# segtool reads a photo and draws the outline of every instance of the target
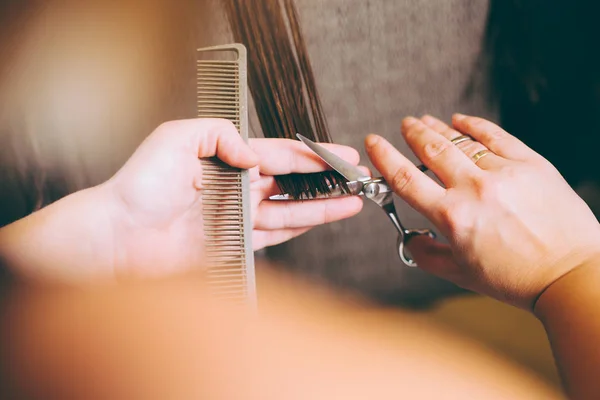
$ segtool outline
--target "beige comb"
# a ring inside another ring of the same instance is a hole
[[[251,238],[252,234],[251,207],[248,171],[233,168],[215,158],[201,159],[203,170],[203,190],[202,194],[206,260],[208,264],[208,281],[216,296],[240,302],[256,304],[256,289],[253,251]],[[198,49],[197,72],[197,96],[198,118],[222,118],[230,120],[236,127],[244,140],[248,140],[247,84],[247,65],[246,48],[240,44],[233,44]]]

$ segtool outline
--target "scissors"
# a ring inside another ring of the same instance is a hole
[[[417,265],[410,255],[407,254],[405,247],[409,240],[416,236],[424,235],[434,238],[436,237],[434,232],[428,229],[422,229],[418,230],[405,228],[402,224],[397,214],[393,199],[393,190],[387,182],[382,177],[372,178],[366,175],[357,167],[345,161],[320,145],[297,133],[297,137],[325,162],[347,180],[347,191],[338,185],[331,187],[331,193],[304,197],[308,199],[329,198],[347,195],[359,195],[364,196],[377,204],[387,215],[398,232],[398,237],[397,244],[399,257],[404,264],[410,267],[416,267]],[[269,200],[290,200],[289,194],[281,194],[279,195],[271,196]]]

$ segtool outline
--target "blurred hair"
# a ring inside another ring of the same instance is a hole
[[[123,1],[79,0],[3,1],[0,10],[0,169],[0,226],[10,223],[72,192],[105,181],[119,168],[142,140],[160,123],[170,119],[195,117],[195,94],[194,75],[196,47],[208,43],[212,24],[210,1],[127,0]]]
[[[585,181],[600,183],[600,170],[595,163],[600,142],[600,58],[598,54],[600,27],[597,20],[600,10],[600,2],[593,0],[491,0],[482,60],[486,65],[491,102],[497,105],[502,126],[552,162],[574,187]]]
[[[0,0],[0,227],[20,218],[76,190],[99,183],[114,173],[146,135],[164,120],[195,116],[195,49],[229,36],[228,24],[222,13],[214,11],[218,0],[123,0]],[[594,19],[600,10],[600,3],[590,0],[491,0],[482,62],[486,65],[484,79],[477,82],[487,82],[491,101],[499,107],[501,124],[555,164],[573,186],[587,180],[600,182],[600,169],[595,166],[596,150],[599,146],[600,59],[595,52],[599,26]],[[469,90],[482,89],[474,84]]]

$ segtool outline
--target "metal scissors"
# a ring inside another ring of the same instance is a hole
[[[398,252],[400,258],[404,264],[410,267],[416,267],[417,265],[410,255],[408,255],[405,248],[408,241],[415,236],[426,235],[432,238],[436,237],[434,232],[428,229],[414,230],[416,229],[408,229],[403,226],[397,214],[393,199],[393,190],[387,182],[381,177],[373,178],[366,176],[360,169],[345,161],[318,144],[297,133],[297,137],[315,153],[326,163],[343,176],[347,181],[347,191],[338,186],[331,188],[331,193],[319,195],[315,197],[306,197],[306,199],[329,198],[347,195],[359,195],[364,196],[377,204],[387,215],[398,232],[398,238],[397,242]],[[279,195],[271,196],[269,200],[290,200],[289,194],[281,194]]]

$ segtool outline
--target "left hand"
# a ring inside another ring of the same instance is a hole
[[[118,225],[123,235],[121,240],[129,265],[145,265],[158,259],[163,264],[197,264],[197,258],[202,256],[198,250],[203,240],[201,192],[202,188],[202,168],[198,158],[215,156],[233,167],[251,169],[251,191],[254,250],[281,243],[305,232],[318,225],[353,216],[362,209],[362,201],[357,197],[351,197],[305,202],[282,202],[268,201],[269,196],[279,193],[274,175],[323,171],[327,166],[299,141],[283,139],[250,139],[250,146],[246,145],[232,124],[224,120],[203,119],[170,122],[162,125],[143,143],[127,163],[109,183],[118,200],[120,220],[128,223]],[[358,163],[359,155],[353,148],[337,145],[328,145],[329,149],[354,164]]]
[[[323,200],[297,201],[268,201],[269,197],[280,193],[275,180],[274,176],[295,173],[309,173],[323,171],[329,167],[321,159],[300,141],[285,139],[250,139],[250,146],[259,156],[259,165],[251,169],[251,186],[252,212],[254,224],[253,237],[253,243],[255,250],[281,243],[306,232],[316,226],[351,217],[359,212],[362,208],[363,203],[361,198],[356,196],[335,198]],[[321,143],[326,148],[354,165],[359,163],[359,155],[357,151],[349,147],[340,145]],[[365,169],[365,174],[370,172]]]
[[[165,123],[156,129],[139,147],[117,174],[103,184],[71,195],[23,219],[0,230],[0,258],[5,258],[8,264],[30,276],[40,276],[71,280],[110,278],[127,275],[158,275],[202,266],[204,258],[204,230],[202,220],[202,164],[198,158],[215,156],[231,166],[251,170],[251,191],[254,250],[277,244],[303,233],[315,226],[353,216],[362,209],[362,201],[358,196],[301,202],[268,202],[268,197],[279,192],[272,175],[325,171],[326,165],[300,142],[286,139],[253,139],[248,146],[229,121],[216,119],[192,119]],[[359,154],[349,147],[330,144],[328,148],[353,164],[358,164]]]

